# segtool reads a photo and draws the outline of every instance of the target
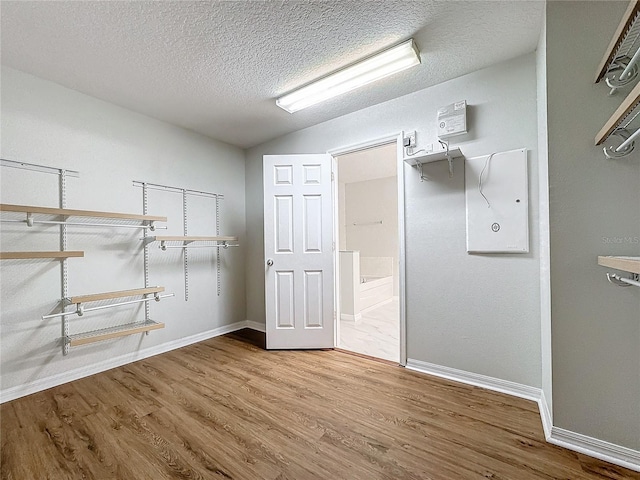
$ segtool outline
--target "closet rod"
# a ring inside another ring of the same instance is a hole
[[[607,279],[612,283],[618,286],[635,286],[640,287],[640,282],[633,279],[622,277],[616,274],[611,274],[607,273]],[[619,283],[623,282],[624,284]]]
[[[620,80],[625,80],[629,75],[630,77],[632,73],[636,64],[640,59],[640,47],[638,49],[620,75]],[[614,87],[612,89],[612,93],[616,93],[614,92],[618,89]]]
[[[162,229],[166,230],[168,226],[142,225],[107,224],[105,223],[91,223],[69,222],[61,221],[25,220],[3,219],[0,222],[13,223],[27,223],[28,225],[39,224],[63,225],[96,227],[107,227],[128,228],[157,230]]]
[[[633,132],[630,136],[615,149],[616,152],[620,152],[626,149],[629,145],[633,144],[634,140],[639,136],[640,136],[640,128],[639,128]],[[638,51],[640,52],[640,48]]]
[[[214,245],[189,245],[173,246],[163,245],[159,246],[160,250],[172,249],[176,249],[207,248],[214,248],[218,247],[225,248],[234,247],[238,247],[241,245],[233,244],[235,245],[223,244],[218,244]]]
[[[86,312],[94,311],[104,309],[125,305],[137,303],[146,302],[153,300],[158,301],[163,298],[172,297],[176,295],[172,292],[171,294],[159,295],[152,297],[116,303],[100,306],[85,309],[79,305],[75,311],[63,312],[47,315],[42,316],[42,321],[50,318],[61,317],[72,315],[76,315],[81,316]]]

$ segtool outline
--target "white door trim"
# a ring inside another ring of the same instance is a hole
[[[338,148],[328,150],[327,153],[334,157],[367,149],[391,143],[399,139],[401,145],[402,140],[402,132],[385,135],[372,140],[349,145]]]
[[[405,211],[403,145],[402,147],[403,131],[382,136],[368,141],[328,150],[327,153],[334,157],[395,142],[397,147],[397,156],[398,218],[399,271],[399,339],[400,353],[399,364],[406,367],[407,357],[406,345],[407,341],[406,332],[406,274],[405,245],[406,238],[405,231]],[[339,302],[339,284],[337,262],[339,247],[337,221],[334,230],[334,239],[336,247],[334,253],[334,277],[336,305],[336,329],[336,347],[339,339],[338,334]],[[338,199],[336,186],[334,190],[333,206],[334,214],[337,218]]]

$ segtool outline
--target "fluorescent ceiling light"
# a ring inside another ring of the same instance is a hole
[[[294,112],[347,92],[413,66],[420,63],[419,53],[413,39],[374,55],[343,69],[337,71],[281,97],[276,100],[277,105],[290,113]]]

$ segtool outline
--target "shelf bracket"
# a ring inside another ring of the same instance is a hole
[[[445,152],[447,163],[448,161],[449,174],[449,178],[453,178],[453,159],[450,153],[449,148],[449,142],[438,139],[438,142],[445,148]]]
[[[421,183],[422,182],[424,182],[424,180],[428,180],[428,179],[423,173],[423,164],[419,162],[417,162],[416,165],[415,165],[419,173]]]
[[[619,58],[614,60],[609,68],[605,77],[605,82],[610,89],[609,95],[611,96],[615,94],[619,88],[621,88],[633,82],[637,78],[638,72],[638,68],[637,63],[640,58],[640,49],[639,47],[632,58],[626,57]]]
[[[640,134],[640,128],[631,134],[626,128],[618,128],[610,134],[609,138],[616,136],[622,139],[622,142],[617,146],[607,146],[603,147],[604,156],[608,159],[616,159],[625,157],[634,151],[635,144],[635,140]]]

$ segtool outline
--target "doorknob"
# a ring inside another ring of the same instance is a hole
[[[272,266],[274,262],[273,259],[268,259],[266,263],[267,263],[267,266]]]

